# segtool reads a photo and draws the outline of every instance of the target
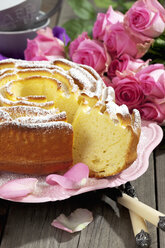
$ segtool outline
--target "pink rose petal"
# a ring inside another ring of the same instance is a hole
[[[63,214],[62,214],[54,220],[53,221],[51,224],[53,226],[59,229],[61,229],[68,232],[72,233],[77,232],[82,230],[89,224],[93,221],[93,217],[91,212],[89,210],[85,209],[83,209],[79,208],[73,212],[67,217]]]
[[[88,178],[89,176],[89,170],[88,166],[82,163],[78,163],[75,165],[69,170],[64,174],[64,176],[73,180],[76,182],[78,182],[82,180],[84,178]]]
[[[89,176],[89,170],[88,166],[82,163],[79,163],[75,165],[62,176],[57,174],[51,174],[46,177],[46,182],[51,185],[55,185],[58,184],[62,186],[63,188],[68,189],[72,189],[79,188],[84,184],[86,183],[86,180]]]
[[[0,187],[0,197],[7,199],[12,199],[17,198],[24,197],[33,192],[38,181],[36,178],[22,178],[24,179],[20,179],[12,180],[8,182]]]
[[[55,174],[51,174],[46,177],[46,182],[51,185],[55,185],[58,184],[64,188],[67,189],[75,189],[76,187],[76,183],[72,180],[60,175]]]

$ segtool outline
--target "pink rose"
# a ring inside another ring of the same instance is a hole
[[[160,123],[162,123],[165,118],[165,115],[159,110],[159,106],[158,106],[155,104],[151,102],[146,102],[144,103],[138,107],[138,109],[141,115],[141,118],[145,120],[152,121],[156,121]]]
[[[135,59],[131,58],[128,54],[125,54],[121,56],[120,57],[113,60],[112,61],[108,69],[108,76],[113,77],[118,76],[123,77],[127,75],[132,75],[136,73],[148,65],[149,61],[144,62],[143,60],[139,59]]]
[[[71,59],[72,57],[72,56],[75,51],[78,47],[81,42],[87,39],[89,39],[87,32],[83,32],[82,34],[78,36],[75,40],[70,43],[69,50],[69,55]]]
[[[141,59],[137,59],[131,58],[131,57],[127,55],[123,55],[122,58],[122,60],[124,56],[125,59],[125,61],[127,56],[128,62],[126,69],[126,70],[131,72],[136,73],[144,68],[146,68],[148,66],[149,62],[149,60],[145,61],[144,61]]]
[[[158,37],[164,31],[165,27],[165,10],[157,0],[139,0],[134,3],[134,4],[128,11],[125,15],[124,24],[131,34],[135,36],[139,39],[145,41],[152,38]]]
[[[93,37],[94,39],[98,39],[102,41],[105,34],[105,30],[108,24],[107,15],[103,13],[98,13],[96,21],[94,24],[93,31]]]
[[[139,72],[136,75],[140,83],[142,88],[145,95],[145,103],[144,103],[140,106],[139,111],[141,112],[142,118],[149,120],[151,120],[151,119],[160,123],[164,121],[165,119],[165,74],[164,65],[160,64],[153,64],[143,69]]]
[[[99,74],[103,74],[103,72],[107,71],[110,61],[110,57],[106,50],[105,46],[100,42],[95,40],[85,39],[83,40],[82,40],[76,48],[75,51],[73,48],[72,51],[72,55],[71,57],[72,61],[80,64],[84,64],[93,67]]]
[[[102,41],[105,34],[105,31],[108,27],[108,25],[114,24],[118,22],[123,22],[124,18],[124,15],[120,12],[116,11],[115,12],[111,6],[110,6],[106,14],[102,13],[98,13],[96,21],[94,24],[93,31],[93,37],[94,39],[98,39]]]
[[[113,87],[115,91],[116,101],[116,103],[120,105],[123,104],[127,105],[130,110],[136,108],[142,104],[144,100],[144,95],[141,86],[136,78],[137,77],[130,76],[126,76],[128,77],[122,78],[122,79],[117,77],[113,78],[112,83],[113,83]]]
[[[118,22],[122,22],[121,23],[124,21],[124,17],[123,13],[122,13],[118,11],[114,11],[112,7],[113,6],[110,6],[107,11],[106,13],[109,25],[110,24],[114,24]]]
[[[162,64],[152,64],[154,65],[150,65],[142,70],[136,74],[136,76],[140,82],[141,85],[143,89],[144,94],[153,99],[157,99],[158,98],[160,99],[165,97],[165,74],[164,65]]]
[[[143,55],[145,54],[149,47],[147,45],[145,50],[144,47],[145,47],[144,45],[142,50],[136,40],[133,39],[125,29],[122,23],[117,23],[112,25],[111,25],[109,29],[106,30],[104,38],[104,41],[107,47],[107,49],[113,58],[114,57],[118,57],[122,55],[123,54],[127,54],[135,58],[139,58]]]
[[[28,60],[49,60],[53,60],[56,58],[64,58],[65,56],[64,47],[64,43],[60,40],[54,37],[51,29],[47,27],[46,29],[42,29],[37,32],[37,37],[32,40],[27,40],[27,47],[25,51],[24,50],[25,59]]]
[[[112,60],[108,69],[107,75],[111,78],[112,78],[116,76],[116,72],[118,71],[123,72],[126,68],[127,67],[126,63],[122,63],[124,62],[122,61],[118,58],[117,58],[113,60]]]

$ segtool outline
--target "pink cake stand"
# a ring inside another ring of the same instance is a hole
[[[126,183],[126,182],[131,181],[136,179],[145,173],[148,168],[149,164],[149,157],[153,150],[160,142],[162,140],[163,134],[161,127],[155,123],[151,122],[143,122],[142,127],[140,140],[138,146],[138,156],[136,160],[130,167],[119,174],[115,176],[101,179],[91,178],[88,179],[85,185],[78,189],[71,190],[65,189],[59,185],[52,186],[47,184],[44,176],[37,178],[38,182],[34,192],[22,198],[14,200],[18,202],[35,203],[52,201],[63,200],[75,195],[81,194],[87,192],[99,189],[116,187]],[[4,184],[13,179],[26,178],[29,176],[25,175],[21,175],[10,173],[0,173],[0,186]],[[10,199],[3,198],[3,199],[10,200]]]

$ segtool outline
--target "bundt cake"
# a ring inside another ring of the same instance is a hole
[[[19,173],[34,174],[42,175],[57,172],[61,173],[74,164],[80,162],[87,164],[90,170],[90,176],[99,177],[104,177],[114,175],[126,168],[137,158],[137,146],[140,134],[140,119],[139,112],[135,109],[131,115],[125,105],[119,106],[115,104],[114,95],[114,90],[110,87],[107,88],[98,74],[89,66],[81,65],[62,59],[58,59],[51,62],[45,61],[27,61],[8,59],[0,62],[0,171],[7,171]]]

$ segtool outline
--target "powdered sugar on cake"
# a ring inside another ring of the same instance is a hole
[[[13,121],[20,124],[23,123],[27,125],[28,122],[32,124],[51,122],[50,120],[61,119],[66,118],[63,113],[57,116],[59,117],[52,116],[51,109],[56,105],[54,101],[49,101],[46,95],[36,94],[38,95],[15,96],[11,88],[15,83],[19,82],[19,78],[24,74],[25,76],[29,74],[28,78],[38,77],[50,79],[56,81],[58,86],[65,95],[69,97],[71,92],[76,93],[80,96],[84,94],[92,98],[96,97],[97,101],[97,105],[106,105],[106,111],[115,122],[118,122],[118,114],[119,114],[126,118],[131,116],[128,109],[125,105],[119,106],[115,103],[115,94],[113,88],[105,86],[103,81],[95,70],[88,66],[84,65],[79,65],[67,60],[63,59],[59,59],[52,61],[25,61],[12,59],[8,59],[0,62],[0,68],[2,65],[1,74],[1,80],[9,78],[9,80],[5,85],[1,87],[0,92],[0,102],[1,106],[7,105],[8,107],[22,105],[19,107],[19,112],[23,106],[28,108],[24,110],[24,115],[19,117]],[[139,113],[136,109],[133,113],[135,119],[131,120],[134,130],[139,129],[140,125],[140,117]],[[11,118],[4,109],[3,114],[0,111],[0,116],[4,117],[0,119],[8,120]],[[45,110],[45,114],[41,113],[40,108],[49,108],[50,110]],[[18,79],[11,80],[12,75]],[[58,65],[61,63],[64,64],[64,68]],[[5,63],[8,68],[2,68]],[[17,112],[18,110],[13,108],[13,111]],[[40,76],[36,76],[38,72]],[[38,114],[35,114],[37,110]],[[43,74],[41,77],[41,72]]]

